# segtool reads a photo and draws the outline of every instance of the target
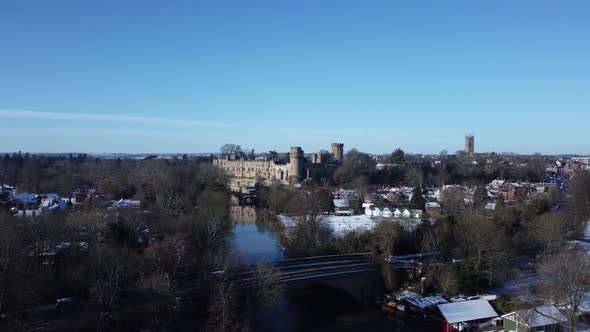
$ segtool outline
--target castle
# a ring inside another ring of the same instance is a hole
[[[321,168],[336,167],[340,165],[343,159],[343,153],[344,145],[341,143],[334,143],[331,145],[332,153],[314,153],[307,160],[301,147],[290,147],[289,161],[267,158],[257,158],[249,159],[234,155],[227,155],[213,160],[213,164],[226,172],[230,177],[230,186],[233,190],[238,191],[244,187],[251,186],[258,183],[267,184],[276,181],[286,184],[298,182],[309,177],[311,170]]]

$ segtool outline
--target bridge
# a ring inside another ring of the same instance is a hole
[[[374,285],[381,276],[380,270],[385,262],[392,265],[394,269],[402,269],[420,271],[425,260],[433,255],[432,253],[423,253],[395,256],[391,256],[384,259],[375,257],[370,253],[354,253],[350,254],[328,255],[289,259],[265,263],[270,265],[278,275],[273,282],[284,284],[299,283],[304,285],[307,280],[316,283],[325,283],[346,289],[357,298],[362,298],[363,295],[357,292],[366,291],[366,287],[375,287]],[[209,273],[208,283],[197,285],[191,284],[190,273],[184,275],[184,281],[180,282],[186,286],[182,296],[197,292],[203,287],[218,282],[232,282],[235,288],[242,289],[256,287],[256,265],[242,265],[238,271],[216,271]],[[353,278],[354,274],[367,274],[362,278]],[[223,278],[227,272],[232,276],[227,280]],[[382,290],[372,290],[380,295],[382,295]],[[354,280],[356,285],[351,285],[351,280]]]
[[[282,283],[321,278],[347,274],[360,273],[374,271],[378,269],[381,263],[373,258],[369,253],[353,253],[355,254],[332,255],[321,256],[290,259],[269,263],[278,274],[277,282]],[[247,285],[250,282],[255,280],[255,265],[243,266],[243,270],[239,272],[238,283]],[[217,271],[216,274],[223,273],[223,271]]]
[[[358,273],[374,271],[382,266],[383,261],[374,257],[371,253],[355,253],[351,254],[330,255],[288,259],[269,263],[279,274],[278,282],[284,283],[288,282],[336,276],[337,275]],[[422,253],[397,256],[390,256],[384,260],[393,265],[394,268],[403,269],[416,269],[422,266],[424,260],[434,255],[431,253]],[[243,281],[254,280],[253,275],[255,272],[255,265],[246,265],[237,280]],[[222,274],[224,271],[217,271],[213,274]]]
[[[424,260],[434,255],[433,253],[422,253],[394,256],[390,256],[383,260],[375,258],[371,253],[353,253],[349,254],[329,255],[299,258],[289,259],[268,263],[279,275],[276,282],[283,283],[341,275],[376,271],[381,267],[384,261],[389,262],[395,269],[419,269],[423,264]],[[256,265],[244,265],[238,273],[238,277],[235,281],[246,284],[255,280]],[[224,271],[215,271],[210,275],[220,276],[224,274]]]

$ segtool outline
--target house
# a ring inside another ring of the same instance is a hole
[[[352,215],[352,211],[350,207],[348,199],[334,199],[333,201],[335,209],[335,214],[338,215]]]
[[[95,194],[97,194],[97,190],[93,188],[88,188],[90,189],[80,189],[76,190],[70,194],[71,203],[76,204],[80,203],[80,204],[92,199]]]
[[[112,206],[108,208],[111,209],[115,209],[134,208],[139,208],[141,205],[141,201],[137,200],[123,199],[118,200],[120,201],[112,201]]]
[[[394,214],[394,218],[400,218],[402,217],[402,213],[399,209],[395,209]]]
[[[372,212],[372,216],[375,217],[381,217],[383,213],[383,210],[379,207],[373,207]]]
[[[371,217],[373,214],[373,210],[372,212],[373,208],[372,205],[369,205],[365,207],[365,215]]]
[[[398,192],[388,192],[386,196],[387,201],[388,201],[391,203],[400,203],[402,200],[402,194]]]
[[[54,193],[50,193],[46,194],[40,194],[36,196],[42,199],[54,199],[59,200],[60,198],[58,194]]]
[[[364,202],[367,203],[371,203],[375,204],[380,202],[381,200],[381,196],[376,193],[366,193],[364,196]]]
[[[493,211],[497,209],[496,208],[497,204],[495,203],[487,203],[484,209],[487,210]]]
[[[382,213],[383,217],[388,218],[394,217],[393,216],[393,211],[394,213],[393,209],[391,209],[387,207],[383,209]]]
[[[436,218],[440,216],[441,212],[441,206],[439,203],[435,202],[426,202],[425,207],[426,212],[430,218]]]
[[[15,195],[16,188],[11,186],[5,185],[0,185],[0,201],[5,200],[10,200],[14,198],[14,193]]]
[[[484,328],[492,325],[492,319],[498,317],[498,315],[487,300],[483,299],[456,302],[438,305],[438,308],[443,318],[443,323],[442,327],[444,332],[465,331],[476,329]]]
[[[410,210],[411,218],[417,219],[421,219],[423,217],[423,213],[422,210],[416,209],[412,209],[414,210]]]
[[[38,203],[37,199],[38,195],[33,193],[21,193],[15,195],[15,199],[18,203],[19,202],[26,204],[36,204]]]
[[[409,210],[408,209],[404,209],[404,211],[402,213],[402,217],[407,219],[411,218],[412,215],[411,214]]]
[[[448,300],[441,296],[427,296],[425,297],[413,292],[404,292],[403,294],[399,295],[394,298],[391,295],[388,305],[395,308],[399,311],[417,317],[422,317],[428,314],[433,310],[436,310],[436,306],[440,304],[449,303]]]
[[[32,219],[42,214],[42,210],[36,209],[28,209],[26,210],[16,210],[15,213],[17,214],[13,215],[18,218],[28,218]]]
[[[65,210],[67,207],[68,199],[62,198],[58,199],[52,198],[43,198],[40,205],[40,209],[44,211],[52,212],[61,211]]]
[[[535,308],[535,309],[522,310],[510,313],[502,316],[504,329],[508,331],[528,332],[539,331],[561,331],[562,324],[567,323],[567,318],[554,306],[550,305]]]
[[[497,180],[493,180],[490,184],[490,187],[494,189],[500,189],[504,188],[504,186],[506,182],[507,181],[503,180],[495,179]]]
[[[37,254],[41,260],[42,265],[53,265],[62,263],[62,256],[67,252],[81,254],[86,254],[88,251],[88,242],[59,242],[49,243],[46,242],[37,244],[37,247],[35,251],[30,254]]]

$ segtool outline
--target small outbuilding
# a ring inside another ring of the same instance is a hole
[[[348,216],[352,215],[352,213],[348,199],[334,199],[333,201],[335,209],[335,214],[338,215],[344,215]]]
[[[425,207],[426,212],[430,218],[436,218],[440,216],[441,214],[441,206],[439,203],[435,202],[426,202]]]
[[[438,305],[438,308],[443,317],[443,323],[442,327],[444,332],[466,331],[484,328],[492,325],[492,319],[498,317],[498,315],[488,301],[483,299],[476,299],[478,300],[473,300],[450,303]]]
[[[562,331],[562,326],[567,322],[567,318],[554,306],[550,305],[551,306],[543,306],[532,309],[516,311],[502,316],[504,329],[508,331],[523,332],[531,332],[542,331],[547,332]]]

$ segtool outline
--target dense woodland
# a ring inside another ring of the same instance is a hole
[[[250,330],[254,328],[258,309],[273,302],[281,287],[272,283],[275,274],[269,266],[256,266],[256,286],[246,291],[235,289],[232,279],[238,263],[228,241],[231,231],[228,208],[230,199],[225,176],[205,159],[98,159],[83,155],[64,157],[33,156],[21,153],[3,156],[0,163],[0,183],[17,186],[20,192],[57,193],[65,197],[76,190],[92,187],[114,199],[131,198],[142,200],[140,211],[110,211],[88,202],[82,207],[31,220],[14,218],[7,211],[9,206],[5,201],[0,217],[0,311],[3,315],[1,326],[12,329],[30,329],[33,321],[55,330],[71,326],[83,330],[201,330]],[[482,210],[486,197],[467,205],[460,193],[449,192],[441,203],[445,212],[435,223],[425,222],[414,232],[408,232],[395,223],[383,222],[372,232],[352,232],[343,237],[334,237],[316,218],[323,212],[333,210],[329,184],[353,188],[363,194],[372,185],[439,185],[443,183],[466,183],[479,185],[498,177],[536,181],[544,177],[546,159],[542,157],[482,157],[477,163],[463,155],[440,156],[441,163],[435,166],[425,158],[407,155],[397,149],[389,158],[390,167],[378,172],[372,157],[351,149],[338,171],[316,175],[298,188],[277,184],[258,188],[258,206],[275,214],[284,213],[299,216],[296,228],[282,240],[290,257],[334,253],[373,252],[377,257],[414,252],[436,252],[438,261],[447,263],[426,272],[428,290],[449,295],[482,292],[497,284],[510,274],[514,261],[522,257],[534,257],[548,271],[569,239],[575,239],[590,216],[590,174],[577,175],[570,183],[569,197],[560,197],[559,192],[540,193],[529,200],[507,204],[499,200],[496,211]],[[42,309],[63,297],[73,298],[77,303],[57,311]],[[396,274],[384,267],[384,277],[390,289],[399,287]],[[65,249],[47,258],[47,249],[68,242]],[[557,213],[552,211],[559,200],[569,203]],[[209,272],[222,270],[227,273],[213,277]]]
[[[228,216],[229,196],[225,176],[207,162],[191,159],[165,160],[150,158],[146,160],[96,159],[84,155],[59,158],[16,154],[2,159],[0,182],[18,186],[19,190],[42,193],[55,192],[66,197],[75,189],[95,188],[113,198],[136,198],[142,201],[141,211],[108,211],[89,202],[82,207],[34,219],[16,219],[3,210],[0,215],[0,310],[5,316],[0,322],[5,328],[29,330],[35,321],[49,329],[114,330],[136,331],[158,330],[234,330],[236,326],[248,331],[253,325],[257,307],[272,298],[275,287],[264,282],[272,279],[272,272],[265,266],[256,267],[258,286],[254,292],[239,292],[231,288],[232,272],[238,265],[228,241],[232,230]],[[73,298],[75,303],[57,311],[49,309],[57,298]],[[57,255],[46,256],[47,250],[64,243],[69,245]],[[210,271],[226,270],[226,275],[211,277]]]

